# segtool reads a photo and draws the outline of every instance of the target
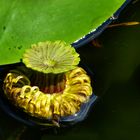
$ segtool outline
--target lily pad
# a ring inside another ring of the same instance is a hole
[[[52,40],[52,41],[57,40],[63,40],[70,44],[81,38],[85,35],[97,28],[105,21],[112,16],[115,12],[125,1],[125,0],[84,0],[77,0],[79,1],[71,0],[45,0],[47,1],[41,0],[35,0],[37,1],[31,0],[1,0],[0,3],[0,65],[19,62],[26,48],[29,48],[31,44],[36,43],[41,41]]]

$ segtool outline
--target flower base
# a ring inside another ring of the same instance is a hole
[[[10,101],[16,106],[20,108],[25,112],[34,117],[44,119],[50,119],[54,125],[59,125],[59,121],[61,117],[65,117],[73,115],[80,111],[81,105],[87,102],[88,102],[89,98],[92,94],[92,90],[89,76],[86,73],[81,67],[78,67],[73,70],[71,70],[63,74],[53,75],[54,74],[42,76],[43,74],[38,73],[36,79],[40,79],[37,85],[36,80],[33,80],[34,78],[33,74],[28,74],[31,76],[25,76],[25,74],[18,70],[14,70],[7,74],[7,75],[4,81],[3,89],[5,94]],[[41,85],[45,82],[45,86]],[[27,70],[23,70],[25,71],[29,71],[26,67]],[[60,80],[54,80],[55,78]],[[32,84],[36,84],[33,87]],[[57,87],[56,89],[53,87]],[[42,88],[44,89],[46,90],[42,90]]]

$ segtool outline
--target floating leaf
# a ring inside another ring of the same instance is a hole
[[[67,43],[71,43],[79,39],[90,32],[98,27],[109,18],[113,15],[116,10],[126,1],[124,0],[83,0],[77,0],[79,1],[71,0],[35,0],[37,1],[31,0],[1,0],[0,3],[0,64],[7,64],[12,63],[19,62],[26,48],[29,48],[31,44],[36,43],[42,41],[51,40],[63,40],[67,42]]]

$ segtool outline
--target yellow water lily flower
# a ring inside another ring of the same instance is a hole
[[[32,47],[25,52],[23,59],[25,66],[20,66],[14,70],[10,70],[5,79],[4,80],[3,89],[5,94],[10,101],[16,106],[21,109],[25,112],[32,116],[42,119],[50,119],[54,123],[59,124],[55,122],[60,120],[59,118],[76,114],[80,109],[82,104],[86,103],[92,94],[92,90],[90,77],[87,75],[86,71],[82,68],[77,66],[80,60],[79,56],[74,49],[74,48],[61,41],[57,41],[53,42],[48,41],[46,42],[42,42],[32,46]]]

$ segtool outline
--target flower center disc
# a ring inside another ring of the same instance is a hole
[[[56,62],[52,60],[46,60],[43,62],[45,66],[51,67],[55,66]]]

